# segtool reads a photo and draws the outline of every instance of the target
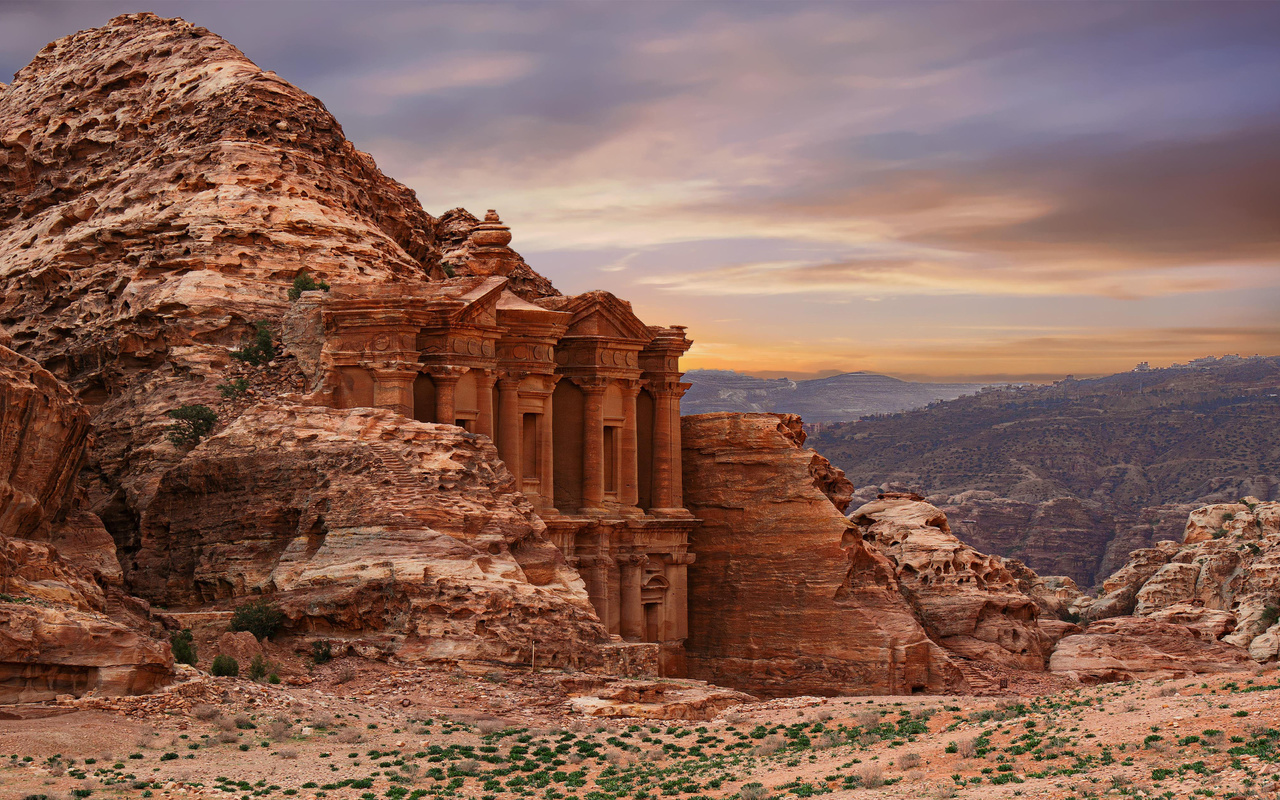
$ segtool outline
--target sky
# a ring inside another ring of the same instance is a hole
[[[864,369],[916,380],[1041,381],[1125,371],[1143,360],[1157,367],[1206,355],[1280,355],[1280,2],[676,2],[215,2],[0,2],[0,82],[22,67],[47,42],[135,10],[182,17],[222,35],[259,64],[319,98],[384,172],[414,189],[427,212],[497,209],[514,233],[512,246],[566,294],[604,288],[629,301],[646,323],[687,325],[694,344],[683,365],[796,378]]]

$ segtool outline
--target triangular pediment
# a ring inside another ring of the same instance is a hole
[[[591,292],[566,299],[558,309],[573,314],[566,333],[567,337],[599,337],[615,339],[624,339],[647,343],[652,337],[647,326],[633,314],[630,304],[606,292]]]

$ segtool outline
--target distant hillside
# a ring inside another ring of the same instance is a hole
[[[875,485],[896,484],[919,491],[960,519],[956,532],[979,549],[1021,558],[1042,574],[1065,573],[1088,586],[1125,561],[1129,550],[1180,535],[1188,504],[1234,501],[1248,494],[1268,501],[1280,498],[1280,357],[1227,358],[1164,369],[1137,371],[1088,380],[1066,380],[1047,386],[993,389],[922,409],[829,426],[808,441],[870,495]]]
[[[934,401],[951,399],[979,391],[985,384],[915,383],[869,372],[854,372],[813,380],[762,379],[730,371],[714,370],[691,370],[684,378],[693,384],[682,400],[682,413],[687,415],[714,412],[776,412],[800,414],[806,423],[852,421],[866,415],[891,413],[925,406]]]

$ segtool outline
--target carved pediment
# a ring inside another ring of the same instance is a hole
[[[632,311],[630,303],[621,300],[608,292],[594,291],[571,297],[547,298],[542,305],[572,314],[565,337],[600,337],[629,340],[646,343],[652,338],[648,328]]]

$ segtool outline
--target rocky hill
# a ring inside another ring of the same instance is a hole
[[[772,412],[798,414],[809,424],[855,420],[866,415],[890,413],[927,406],[931,403],[978,392],[985,384],[911,382],[873,373],[857,372],[810,380],[764,379],[726,370],[690,370],[685,377],[692,385],[681,401],[682,413],[689,414],[720,412]]]
[[[1187,513],[1202,504],[1237,500],[1248,495],[1270,500],[1280,496],[1280,427],[1280,357],[1210,359],[1188,366],[1126,373],[1091,380],[1064,380],[1050,386],[992,389],[928,408],[826,427],[810,443],[844,470],[865,500],[887,487],[911,487],[947,512],[961,537],[981,550],[1020,559],[1041,574],[1066,574],[1088,587],[1124,563],[1130,551],[1163,540],[1180,539]]]
[[[412,653],[426,642],[455,656],[526,658],[536,638],[548,660],[590,662],[607,636],[588,605],[581,581],[544,537],[544,528],[492,447],[445,426],[295,407],[288,397],[302,386],[295,358],[282,351],[279,329],[294,279],[304,273],[351,288],[479,275],[468,236],[480,220],[458,209],[438,219],[424,212],[411,191],[382,174],[368,155],[355,150],[321,102],[254,64],[227,41],[186,21],[131,14],[51,43],[0,92],[0,324],[5,340],[75,412],[76,447],[42,454],[45,485],[30,485],[26,456],[10,454],[10,494],[0,493],[4,533],[51,536],[40,509],[57,499],[57,518],[79,526],[53,546],[82,565],[98,564],[98,584],[119,587],[182,611],[270,591],[280,599],[290,627],[368,637],[366,653]],[[199,448],[171,439],[168,411],[200,404],[215,412],[212,434]],[[558,293],[511,251],[501,266],[517,293],[533,297]],[[17,415],[21,368],[0,384],[2,406]],[[234,356],[247,345],[258,348],[248,363]]]

